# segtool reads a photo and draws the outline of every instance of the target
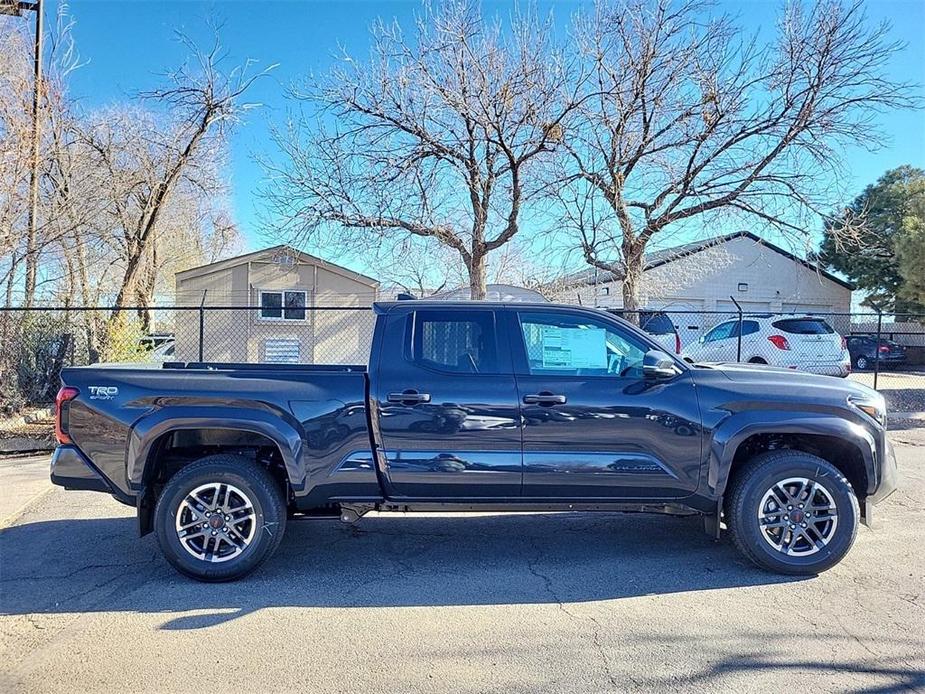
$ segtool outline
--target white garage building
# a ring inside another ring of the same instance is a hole
[[[850,312],[852,285],[746,230],[723,236],[659,251],[648,256],[640,293],[642,307],[652,310],[704,312],[720,311],[734,313],[736,308],[731,296],[749,313],[845,313]],[[552,299],[559,301],[586,305],[613,308],[622,308],[622,283],[610,273],[588,269],[562,278]],[[685,338],[721,320],[725,316],[705,316],[688,316],[674,321]]]

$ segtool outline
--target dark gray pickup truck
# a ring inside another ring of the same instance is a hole
[[[689,364],[665,353],[636,326],[604,312],[572,306],[406,301],[378,304],[369,366],[172,363],[155,368],[81,367],[64,370],[57,406],[58,447],[52,459],[51,481],[66,488],[102,491],[136,508],[141,535],[154,530],[166,558],[182,573],[206,581],[230,580],[250,572],[274,552],[291,518],[332,516],[351,523],[369,511],[642,511],[703,516],[706,531],[718,538],[724,525],[743,554],[762,568],[790,574],[814,574],[835,565],[852,546],[859,524],[896,485],[895,459],[887,442],[884,400],[877,392],[846,380],[754,365]]]

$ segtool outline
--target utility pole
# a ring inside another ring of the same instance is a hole
[[[23,11],[31,11],[35,13],[34,64],[34,83],[32,112],[33,122],[30,188],[30,202],[25,260],[26,268],[24,306],[30,307],[34,300],[37,277],[37,227],[40,148],[41,131],[40,114],[42,82],[42,70],[43,14],[40,0],[29,2],[18,0],[0,0],[0,15],[21,16]]]

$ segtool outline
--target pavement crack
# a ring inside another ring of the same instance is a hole
[[[600,634],[602,627],[599,621],[594,617],[590,615],[585,616],[579,615],[569,610],[555,589],[552,579],[537,568],[542,558],[542,551],[536,542],[532,542],[536,554],[534,559],[528,559],[528,569],[533,576],[543,581],[546,591],[556,604],[559,609],[571,619],[579,623],[589,621],[593,626],[591,633],[591,640],[597,652],[605,673],[613,687],[619,690],[620,686],[612,670],[610,662],[600,638]],[[639,682],[634,678],[630,677],[633,684],[638,686]]]
[[[27,580],[65,580],[70,578],[85,571],[97,569],[114,568],[126,568],[154,563],[156,556],[152,558],[136,562],[126,562],[103,564],[94,564],[86,565],[65,574],[49,574],[30,576],[23,576],[11,577],[0,579],[0,584],[12,583]]]

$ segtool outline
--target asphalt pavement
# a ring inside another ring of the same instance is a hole
[[[818,577],[798,580],[765,573],[744,562],[727,542],[711,542],[694,519],[612,514],[422,515],[368,516],[352,527],[333,521],[292,522],[278,553],[254,575],[234,584],[205,585],[180,577],[162,560],[153,537],[137,538],[133,510],[101,494],[64,491],[36,481],[47,472],[47,457],[0,461],[0,487],[5,498],[0,533],[0,692],[232,691],[249,692],[369,692],[836,691],[899,691],[925,688],[925,428],[891,432],[900,463],[904,486],[878,509],[876,530],[861,528],[854,549],[840,565]]]

